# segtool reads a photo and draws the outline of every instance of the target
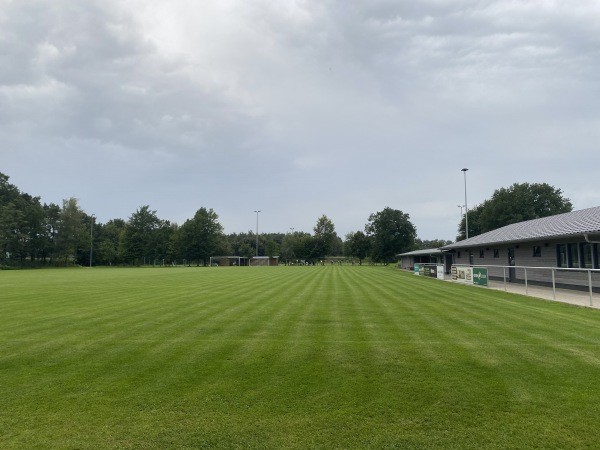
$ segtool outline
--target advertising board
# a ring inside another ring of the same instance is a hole
[[[455,281],[468,284],[472,284],[472,269],[473,268],[469,267],[453,266],[453,280]],[[456,272],[454,272],[454,269],[456,269]]]
[[[436,266],[437,272],[437,278],[440,279],[444,280],[445,276],[444,269],[444,265],[438,265]]]
[[[480,286],[488,286],[488,269],[483,267],[452,266],[451,270],[452,280],[458,282],[468,284],[472,284]]]
[[[444,273],[444,265],[432,265],[415,263],[413,269],[414,275],[423,276],[434,278],[443,279],[445,278]]]
[[[473,268],[473,284],[475,285],[484,286],[488,286],[488,269],[486,268],[477,267]]]

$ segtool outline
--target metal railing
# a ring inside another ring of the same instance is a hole
[[[596,279],[596,287],[591,276],[596,275],[600,278],[600,269],[580,268],[569,268],[547,267],[522,266],[479,265],[454,264],[454,266],[463,267],[480,267],[488,269],[488,276],[496,278],[499,270],[502,269],[502,281],[505,291],[508,292],[508,284],[515,286],[524,283],[525,295],[529,295],[530,285],[538,287],[542,286],[546,287],[551,285],[552,291],[552,299],[557,301],[557,289],[561,289],[564,292],[571,291],[572,294],[579,293],[587,291],[589,295],[589,306],[594,306],[593,299],[594,287],[600,290],[600,279]],[[560,282],[557,282],[557,273],[573,274],[577,273],[582,275],[575,277],[569,276],[564,276]],[[537,276],[532,279],[531,274],[534,271],[545,273],[550,272],[548,275]],[[522,277],[516,277],[516,270],[521,271]],[[514,280],[510,281],[511,275],[513,269],[515,274]],[[494,274],[490,274],[490,269],[494,270]]]

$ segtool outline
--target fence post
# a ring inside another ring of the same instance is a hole
[[[503,277],[505,292],[507,291],[506,278],[506,267],[503,267]]]
[[[525,266],[524,271],[525,285],[526,295],[528,295],[528,286],[527,273],[527,269]]]
[[[555,276],[555,269],[552,269],[551,271],[552,275],[552,279],[553,295],[553,299],[556,300],[556,293]]]
[[[593,294],[592,279],[591,274],[591,270],[588,270],[588,278],[589,286],[590,302],[590,306],[593,306],[593,299],[592,301]]]

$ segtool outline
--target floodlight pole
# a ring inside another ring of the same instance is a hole
[[[254,211],[256,214],[256,257],[260,256],[259,255],[258,248],[259,243],[258,232],[258,214],[262,211],[260,210],[256,210]]]
[[[460,217],[462,220],[463,214],[463,209],[464,205],[458,205],[456,206],[460,208]]]
[[[90,257],[89,266],[91,269],[92,265],[93,245],[93,233],[92,235],[94,219],[96,217],[95,214],[93,214],[91,215],[90,234]]]
[[[463,168],[462,171],[464,175],[465,200],[464,209],[465,207],[465,225],[466,239],[469,239],[468,221],[467,190],[466,172],[468,171],[468,168]],[[462,209],[461,207],[461,211],[462,213]]]

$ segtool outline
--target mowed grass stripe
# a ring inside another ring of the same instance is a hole
[[[578,343],[580,332],[569,332],[553,324],[544,323],[543,319],[518,305],[512,307],[507,303],[508,308],[499,308],[496,304],[494,312],[491,305],[478,308],[463,302],[457,304],[453,299],[443,300],[445,313],[442,319],[436,319],[435,323],[440,324],[440,330],[447,330],[453,340],[472,353],[472,356],[490,365],[501,365],[507,358],[514,359],[515,355],[520,355],[522,360],[528,362],[536,360],[545,366],[571,367],[574,359],[584,357],[588,363],[594,359],[597,364],[597,355],[594,355],[597,343],[591,348],[591,343]],[[553,333],[556,339],[549,343],[547,339],[548,333]],[[463,336],[453,333],[457,328],[466,331]],[[526,298],[520,297],[520,302],[527,302]],[[569,342],[567,348],[562,342]],[[509,348],[502,348],[504,342]]]
[[[204,301],[199,303],[198,314],[191,314],[191,311],[185,311],[183,316],[173,322],[179,324],[167,332],[167,339],[157,346],[160,352],[167,351],[176,340],[182,343],[189,342],[195,344],[193,350],[183,344],[180,351],[169,356],[169,366],[184,368],[175,378],[173,382],[193,383],[198,376],[203,376],[205,380],[216,374],[219,378],[224,378],[233,361],[240,365],[248,354],[249,343],[255,342],[261,333],[260,328],[272,321],[273,311],[278,304],[267,300],[274,295],[278,284],[269,279],[270,289],[263,278],[251,272],[242,273],[229,271],[214,287],[209,296],[214,304],[221,305],[217,314],[207,314]],[[238,277],[241,282],[238,288],[230,289],[230,276]],[[153,350],[151,360],[155,360],[159,355]],[[153,366],[149,373],[156,374],[158,368]],[[154,377],[163,381],[165,377]],[[240,268],[233,270],[244,270]]]
[[[563,325],[561,318],[568,314],[574,318],[583,313],[589,318],[596,315],[596,311],[588,311],[563,305],[529,299],[519,296],[504,296],[492,292],[490,298],[500,301],[494,306],[484,296],[485,291],[480,291],[478,297],[487,301],[484,308],[477,308],[477,304],[472,303],[475,299],[471,299],[466,309],[457,318],[462,319],[471,315],[470,311],[487,310],[485,315],[492,321],[482,322],[486,325],[472,333],[472,340],[455,334],[454,340],[462,339],[464,343],[480,362],[497,366],[495,371],[500,383],[510,386],[507,392],[514,392],[515,400],[539,398],[544,395],[560,396],[561,391],[553,388],[553,384],[560,380],[569,379],[568,383],[578,384],[582,388],[587,384],[585,378],[581,378],[581,364],[589,366],[590,358],[581,359],[572,349],[579,346],[579,338],[571,339],[577,334],[587,336],[583,345],[595,353],[592,364],[596,364],[598,354],[597,347],[591,349],[589,342],[598,342],[597,332],[590,335],[589,330],[577,326],[577,332],[571,327]],[[448,325],[449,330],[461,330],[455,315],[447,314],[446,320],[451,317],[454,323]],[[560,407],[551,414],[559,421],[564,411]],[[547,313],[553,310],[561,313],[557,315]],[[515,385],[528,387],[515,389]],[[548,376],[549,371],[554,371],[554,375]],[[564,401],[557,400],[561,405],[565,405]],[[461,302],[462,308],[466,306],[466,302]]]
[[[444,384],[434,390],[438,393],[436,402],[442,409],[466,402],[474,393],[481,393],[481,384],[478,380],[484,379],[487,383],[483,392],[488,397],[494,392],[497,399],[511,399],[510,392],[504,388],[507,378],[514,377],[509,381],[514,384],[516,377],[531,376],[531,371],[527,363],[514,368],[514,352],[527,349],[527,353],[518,358],[530,362],[541,354],[540,362],[544,363],[540,372],[536,368],[534,375],[538,375],[546,369],[545,363],[557,356],[552,353],[548,359],[544,354],[548,350],[528,333],[520,331],[517,341],[504,337],[500,343],[507,341],[510,348],[500,346],[499,351],[493,339],[486,338],[487,330],[479,326],[471,318],[467,323],[467,327],[461,326],[465,323],[464,316],[478,310],[476,305],[471,305],[465,310],[463,302],[456,302],[456,295],[446,299],[447,303],[438,311],[439,303],[429,302],[430,298],[412,298],[419,304],[411,303],[404,305],[418,312],[418,326],[410,326],[415,330],[420,330],[416,335],[425,341],[421,347],[428,360],[427,365],[419,370],[420,375],[434,380],[440,375],[433,371],[439,361],[444,363],[439,367],[444,373],[443,378]],[[455,366],[455,361],[470,369],[460,374],[462,380],[457,380],[459,385],[472,378],[468,391],[462,390],[449,381],[452,367],[446,367],[450,362]],[[451,402],[444,402],[439,392],[460,393],[460,398],[450,395]],[[442,285],[432,280],[423,280],[433,286],[447,288],[452,292],[453,287]],[[513,368],[507,372],[501,365],[506,362],[513,363]],[[504,349],[511,354],[513,358],[501,358]],[[500,329],[505,331],[511,327],[504,322]],[[408,317],[401,313],[396,316],[401,320]],[[486,322],[486,327],[494,328],[494,323]],[[495,306],[502,311],[502,302]],[[385,309],[390,311],[392,305],[388,304]],[[436,296],[436,300],[443,300],[443,296]],[[492,426],[495,420],[491,420],[487,426]],[[435,351],[442,348],[445,354]],[[551,333],[553,329],[546,329],[546,333]],[[571,352],[565,352],[570,359]],[[472,374],[478,374],[473,379]],[[522,389],[518,394],[523,395]],[[498,405],[492,401],[491,405]],[[557,417],[561,414],[552,414]],[[564,373],[569,377],[569,372]]]
[[[593,360],[598,363],[594,353],[599,343],[596,339],[591,339],[584,331],[590,324],[589,319],[575,327],[557,327],[555,318],[551,322],[538,314],[539,308],[534,305],[538,304],[544,308],[553,307],[558,311],[570,311],[569,317],[572,322],[579,314],[578,308],[557,304],[551,305],[546,301],[540,301],[519,296],[495,294],[505,298],[511,298],[518,301],[511,306],[510,302],[503,302],[504,308],[500,308],[489,301],[489,296],[486,304],[480,299],[457,303],[446,295],[441,297],[445,311],[456,311],[456,314],[446,314],[446,319],[463,328],[470,329],[470,333],[465,338],[467,342],[474,343],[473,337],[478,337],[477,346],[481,347],[481,341],[485,339],[493,346],[497,346],[504,341],[509,341],[510,352],[524,352],[524,359],[541,358],[547,364],[571,364],[571,359],[581,356],[589,362]],[[555,338],[553,347],[546,339],[547,333],[553,333]],[[538,352],[538,346],[545,348],[544,352]],[[569,359],[564,361],[565,354]],[[484,289],[481,293],[488,293]],[[563,313],[563,318],[568,316]]]
[[[42,271],[0,273],[0,340],[0,394],[5,408],[0,409],[0,444],[3,448],[66,447],[101,448],[360,448],[498,448],[583,447],[593,445],[599,437],[592,418],[597,417],[600,393],[594,382],[598,366],[599,312],[416,277],[387,267],[320,267],[220,268]]]

